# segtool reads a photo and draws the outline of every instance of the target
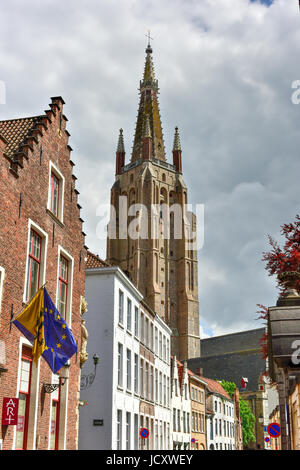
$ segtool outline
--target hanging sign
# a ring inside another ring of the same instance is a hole
[[[10,398],[4,397],[3,399],[2,414],[2,425],[17,425],[18,421],[18,411],[19,399],[17,398]]]

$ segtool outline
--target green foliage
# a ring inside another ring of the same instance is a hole
[[[232,400],[233,398],[234,392],[236,388],[236,384],[233,382],[225,381],[223,380],[222,379],[221,384],[224,389],[229,395]]]
[[[241,420],[242,422],[243,446],[247,446],[251,442],[256,442],[255,431],[255,417],[252,412],[248,402],[240,397],[239,399]],[[235,383],[227,381],[221,380],[221,384],[224,389],[229,395],[233,399],[235,389],[237,388]]]

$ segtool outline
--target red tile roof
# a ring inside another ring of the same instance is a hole
[[[218,381],[204,377],[200,377],[207,383],[207,387],[210,392],[219,394],[220,395],[230,400],[231,400],[230,396],[229,395]]]
[[[41,124],[42,120],[46,118],[46,116],[37,116],[33,117],[23,118],[10,120],[0,121],[0,135],[6,139],[7,143],[4,153],[9,157],[13,157],[13,156],[19,149],[22,144],[25,144],[28,137],[32,135],[32,131],[36,128],[36,124]]]
[[[89,251],[87,253],[87,260],[86,267],[87,269],[103,267],[107,267],[110,265],[104,261],[97,255]]]

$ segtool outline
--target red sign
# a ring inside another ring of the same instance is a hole
[[[149,436],[149,430],[146,428],[142,428],[140,431],[140,437],[144,439],[148,438]]]
[[[280,428],[280,424],[274,422],[268,425],[267,431],[270,436],[274,438],[279,437],[281,432]]]
[[[4,397],[3,399],[2,416],[2,425],[17,425],[18,421],[18,411],[19,399],[17,398],[10,398]]]

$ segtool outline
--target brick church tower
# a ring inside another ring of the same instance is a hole
[[[187,188],[182,177],[182,154],[178,128],[175,129],[173,152],[173,164],[167,163],[166,158],[158,100],[158,81],[155,79],[151,45],[148,44],[143,78],[140,82],[140,99],[131,160],[126,166],[123,133],[121,128],[116,154],[116,176],[111,191],[111,200],[112,214],[107,241],[107,260],[110,264],[120,266],[143,295],[150,308],[163,318],[172,330],[171,353],[181,360],[200,356],[199,319],[197,269],[197,251],[188,247],[187,239],[191,230],[196,231],[196,219],[194,214],[186,211],[187,197]]]

